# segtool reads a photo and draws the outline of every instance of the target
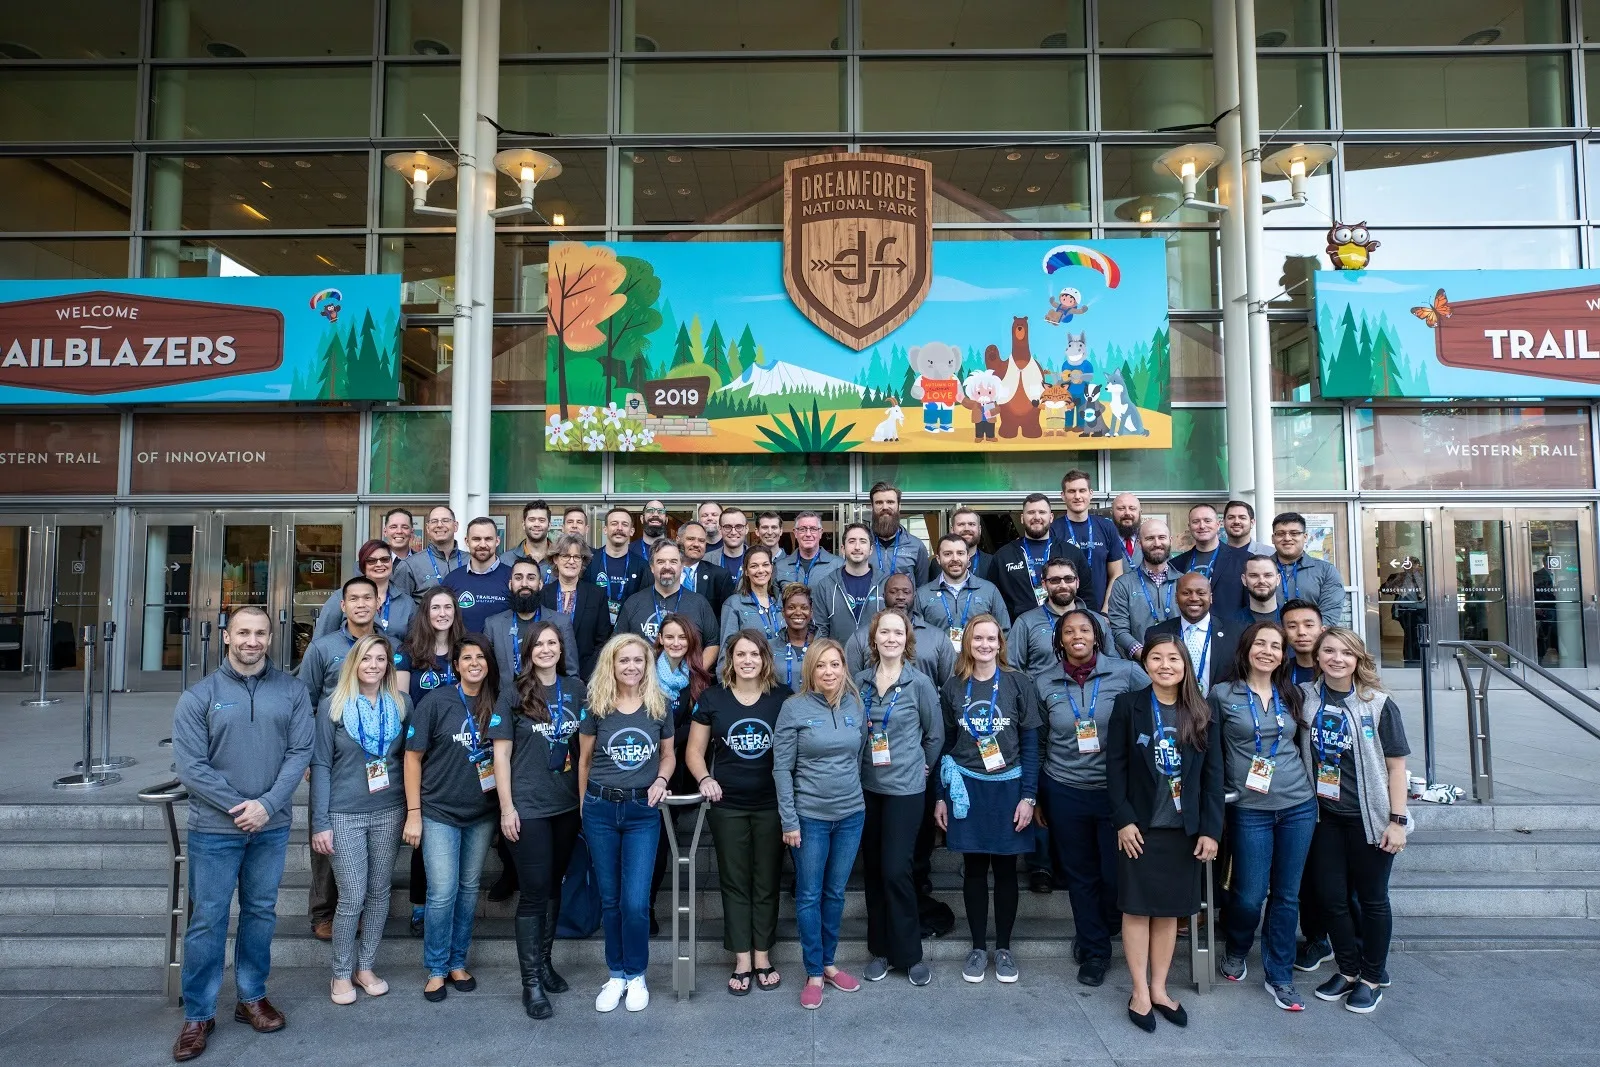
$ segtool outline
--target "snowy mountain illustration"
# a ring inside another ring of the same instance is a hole
[[[834,390],[845,390],[859,395],[865,392],[864,387],[846,380],[777,360],[769,366],[747,366],[736,379],[716,391],[721,392],[745,391],[749,397],[802,392],[828,393]]]

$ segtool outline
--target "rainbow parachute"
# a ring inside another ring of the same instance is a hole
[[[343,294],[337,289],[330,288],[320,291],[310,299],[309,306],[316,311],[321,304],[320,313],[331,322],[336,322],[340,309]]]
[[[1097,271],[1105,277],[1107,288],[1114,289],[1119,285],[1121,273],[1119,267],[1110,257],[1099,251],[1081,245],[1062,245],[1052,248],[1044,258],[1042,266],[1045,273],[1050,274],[1065,266],[1079,266]]]

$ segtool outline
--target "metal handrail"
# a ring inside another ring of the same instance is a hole
[[[186,855],[175,817],[174,805],[189,798],[188,788],[180,781],[175,780],[142,790],[137,795],[139,802],[162,805],[172,859],[169,875],[167,902],[167,923],[165,933],[164,989],[170,1004],[177,1005],[181,999],[181,976],[183,957],[183,940],[188,920],[189,903],[187,894]]]
[[[1540,678],[1596,713],[1600,713],[1600,703],[1547,670],[1530,657],[1501,641],[1437,641],[1437,647],[1452,649],[1463,681],[1467,704],[1469,758],[1474,800],[1481,802],[1492,801],[1494,792],[1490,721],[1488,706],[1489,681],[1494,674],[1505,678],[1595,738],[1600,740],[1600,728],[1582,719],[1490,654],[1498,651],[1525,671],[1531,670]],[[1470,672],[1469,655],[1482,670],[1475,686]]]
[[[697,897],[695,860],[705,823],[708,803],[701,794],[663,796],[660,806],[671,856],[672,880],[672,987],[680,1002],[695,991],[697,954]],[[680,847],[670,808],[697,805],[696,819],[687,854]],[[687,903],[680,902],[684,890],[682,873],[687,870]],[[680,929],[680,920],[686,928]]]
[[[1191,974],[1198,994],[1207,994],[1211,989],[1214,969],[1217,908],[1215,899],[1214,860],[1203,863],[1201,911],[1190,917]],[[1224,794],[1225,804],[1233,804],[1240,798],[1239,791],[1229,791]],[[1202,924],[1205,928],[1204,943],[1199,928]]]

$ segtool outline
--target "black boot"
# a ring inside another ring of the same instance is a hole
[[[541,950],[545,920],[543,915],[514,917],[514,927],[518,961],[522,984],[522,999],[525,1010],[529,1017],[538,1020],[550,1018],[554,1011],[545,994],[541,978]]]
[[[552,952],[560,910],[559,898],[553,894],[547,906],[542,932],[540,958],[540,971],[543,988],[548,992],[559,994],[567,991],[569,987],[567,981],[554,970],[552,963]]]

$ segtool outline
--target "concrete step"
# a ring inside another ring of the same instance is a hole
[[[1417,820],[1417,829],[1425,831],[1445,830],[1454,831],[1519,830],[1600,831],[1600,803],[1573,802],[1560,804],[1511,802],[1488,804],[1480,804],[1465,801],[1452,805],[1438,805],[1416,802],[1410,805],[1410,812]]]
[[[1586,919],[1600,918],[1600,872],[1570,872],[1418,871],[1397,868],[1390,883],[1390,899],[1396,917],[1558,918]]]
[[[1600,832],[1590,831],[1517,830],[1455,831],[1421,830],[1410,836],[1401,868],[1408,871],[1497,871],[1501,872],[1600,871]]]

